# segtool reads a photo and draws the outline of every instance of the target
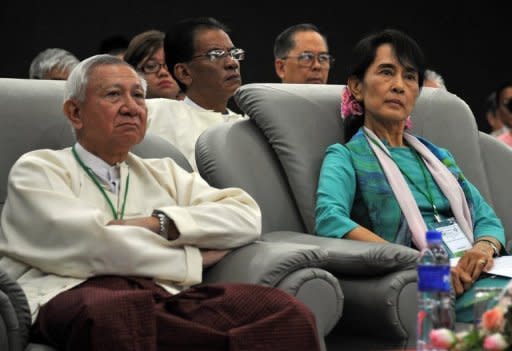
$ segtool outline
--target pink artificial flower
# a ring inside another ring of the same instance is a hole
[[[342,104],[341,108],[342,116],[343,119],[351,115],[358,116],[363,114],[363,108],[359,102],[353,96],[348,88],[349,87],[345,87],[343,92],[342,95]]]
[[[482,321],[481,323],[483,328],[489,331],[495,331],[500,329],[504,321],[503,311],[499,308],[496,307],[486,311],[482,316]]]
[[[483,345],[484,349],[490,351],[498,351],[505,350],[508,346],[508,345],[503,336],[499,333],[496,333],[485,337]]]
[[[433,346],[443,349],[448,349],[455,344],[457,340],[455,334],[451,330],[444,328],[439,329],[434,329],[430,331],[429,336]]]

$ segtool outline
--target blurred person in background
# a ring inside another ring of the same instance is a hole
[[[424,74],[425,76],[423,86],[427,87],[440,88],[446,90],[447,90],[446,87],[445,82],[442,76],[436,72],[430,69],[426,69]]]
[[[135,36],[130,42],[124,56],[124,60],[134,67],[138,71],[142,73],[148,85],[147,98],[164,98],[182,100],[184,96],[176,82],[171,75],[165,62],[164,43],[165,34],[157,30],[149,30]]]
[[[103,54],[108,54],[116,56],[122,59],[127,48],[129,41],[127,38],[122,35],[117,34],[113,35],[107,37],[101,41],[98,53]]]
[[[501,121],[509,130],[507,132],[503,133],[497,137],[500,140],[512,147],[512,131],[509,129],[512,129],[512,81],[508,81],[500,85],[496,91],[495,102],[496,100],[496,115]]]
[[[497,93],[493,92],[486,98],[485,105],[485,117],[491,128],[490,135],[497,137],[502,134],[507,132],[509,129],[505,126],[501,120],[497,115],[496,94]]]
[[[315,25],[307,23],[302,23],[287,28],[277,36],[274,45],[275,70],[282,83],[317,84],[326,84],[328,80],[329,71],[335,59],[330,55],[326,38]]]
[[[48,48],[39,53],[32,61],[29,70],[29,78],[32,79],[66,80],[72,70],[79,62],[79,61],[74,55],[67,51],[59,48]]]

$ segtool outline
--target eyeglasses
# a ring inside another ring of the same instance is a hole
[[[156,73],[160,71],[162,67],[168,70],[166,63],[159,63],[155,61],[149,61],[145,63],[139,68],[143,73],[147,74]]]
[[[194,56],[189,60],[192,60],[198,58],[204,57],[208,58],[210,62],[215,62],[225,58],[229,55],[233,60],[239,61],[243,61],[245,58],[245,50],[238,48],[234,48],[228,51],[221,49],[214,49],[209,51],[205,54],[198,55]]]
[[[283,59],[296,58],[300,66],[306,67],[310,67],[313,65],[315,58],[316,58],[320,65],[324,67],[328,67],[333,64],[335,60],[333,56],[327,53],[322,53],[316,54],[309,52],[304,52],[296,56],[288,56],[281,58]]]

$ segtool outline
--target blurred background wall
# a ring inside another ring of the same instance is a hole
[[[371,31],[391,27],[403,30],[417,40],[424,50],[430,67],[444,77],[448,90],[465,100],[472,109],[481,130],[488,131],[488,126],[483,117],[484,98],[502,81],[512,79],[512,36],[511,13],[505,9],[506,2],[488,1],[472,5],[464,2],[381,1],[320,1],[310,2],[310,6],[301,6],[292,2],[270,2],[182,1],[83,1],[79,2],[25,1],[6,0],[0,7],[0,32],[2,47],[0,58],[0,77],[27,78],[30,62],[37,53],[48,47],[64,48],[82,59],[99,52],[101,40],[118,34],[128,39],[141,32],[150,29],[165,30],[174,22],[186,17],[197,16],[212,16],[229,26],[234,44],[247,50],[247,58],[242,65],[243,83],[278,81],[274,73],[272,48],[275,36],[287,26],[303,22],[313,22],[327,35],[331,52],[337,59],[331,71],[330,84],[345,84],[347,58],[351,49],[360,38]]]

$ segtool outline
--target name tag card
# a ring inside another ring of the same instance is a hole
[[[454,218],[449,218],[437,223],[431,225],[434,229],[442,233],[442,238],[443,242],[450,251],[454,257],[461,257],[464,253],[466,251],[472,248],[472,246],[469,240],[460,227]]]

